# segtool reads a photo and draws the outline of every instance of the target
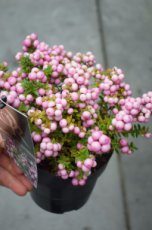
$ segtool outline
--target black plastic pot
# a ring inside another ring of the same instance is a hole
[[[61,213],[59,214],[66,212],[79,209],[80,208],[87,202],[96,183],[98,177],[103,173],[112,154],[113,153],[110,153],[101,164],[100,160],[98,160],[98,166],[96,169],[88,178],[86,185],[82,186],[73,186],[70,179],[64,180],[59,177],[55,176],[53,176],[47,171],[40,166],[38,166],[38,187],[31,192],[32,199],[34,200],[36,204],[45,210],[50,212],[57,213]]]

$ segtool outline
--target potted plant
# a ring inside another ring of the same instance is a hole
[[[98,177],[104,170],[110,158],[114,151],[129,155],[137,149],[133,142],[126,140],[130,136],[137,137],[140,135],[150,139],[151,134],[145,125],[149,120],[152,113],[152,92],[145,93],[142,97],[133,98],[129,83],[125,83],[123,71],[116,67],[110,69],[104,70],[100,64],[96,64],[95,58],[90,51],[85,54],[79,53],[74,54],[66,51],[62,45],[49,47],[46,43],[38,41],[37,35],[33,33],[25,38],[22,51],[17,53],[16,58],[19,64],[18,68],[11,72],[7,72],[7,63],[5,62],[0,65],[0,80],[1,96],[7,96],[7,103],[14,107],[28,116],[31,129],[31,133],[35,149],[35,155],[38,166],[38,188],[33,190],[31,194],[33,199],[39,206],[51,212],[60,213],[80,208],[88,199]]]

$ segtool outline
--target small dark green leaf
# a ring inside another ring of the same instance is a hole
[[[53,71],[51,66],[49,64],[46,69],[45,67],[44,71],[43,69],[45,76],[46,74],[46,76],[49,81],[52,74]]]
[[[34,66],[29,57],[30,56],[23,56],[20,61],[20,64],[23,72],[28,74],[29,72],[30,74],[31,70]]]

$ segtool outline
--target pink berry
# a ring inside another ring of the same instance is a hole
[[[81,161],[77,161],[76,163],[77,167],[81,168],[83,164],[82,163]]]
[[[117,121],[116,124],[116,128],[119,129],[123,129],[124,127],[124,123],[120,120],[121,121]]]
[[[56,110],[55,112],[55,116],[59,117],[59,115],[60,117],[62,113],[61,110]]]
[[[79,97],[78,94],[79,93],[74,92],[70,94],[72,95],[71,96],[74,101],[77,101]]]
[[[47,148],[46,143],[42,142],[40,145],[40,147],[43,151],[44,150]]]
[[[130,123],[126,123],[128,124],[125,124],[124,128],[126,131],[130,131],[132,128],[132,124]]]
[[[100,146],[99,142],[95,141],[93,143],[92,141],[91,147],[93,152],[99,152],[101,149],[101,144]]]
[[[106,144],[108,145],[103,145],[101,148],[102,152],[105,153],[109,152],[111,149],[111,148],[110,144]]]
[[[89,113],[91,112],[85,111],[82,113],[83,118],[86,119],[90,119],[91,114]]]
[[[37,105],[41,105],[42,103],[42,98],[41,97],[37,97],[36,99],[36,103]]]
[[[33,140],[36,142],[40,142],[41,140],[41,135],[37,134],[36,133],[33,137]]]
[[[7,101],[10,105],[11,104],[13,103],[15,99],[13,95],[8,95],[7,97]]]
[[[90,170],[89,168],[84,165],[82,165],[82,171],[87,172],[91,171]]]
[[[28,47],[31,45],[31,40],[27,38],[27,39],[24,40],[23,44]]]
[[[94,141],[100,140],[99,139],[101,136],[100,132],[96,131],[95,130],[92,134],[92,137]]]
[[[63,128],[67,126],[67,120],[66,119],[62,119],[59,123],[62,129]]]
[[[65,133],[69,133],[69,128],[65,127],[66,128],[62,128],[62,132]]]
[[[93,165],[93,160],[91,159],[86,159],[84,162],[84,164],[86,167],[90,169]]]
[[[121,139],[120,141],[120,145],[123,146],[127,146],[128,145],[128,141],[125,139]]]
[[[103,145],[111,143],[110,142],[110,138],[103,134],[102,136],[101,134],[101,137],[99,139],[100,144]]]
[[[60,170],[64,169],[64,165],[63,164],[59,164],[58,167]]]
[[[81,94],[80,97],[81,102],[82,101],[86,101],[86,95],[85,94]]]
[[[82,178],[79,182],[79,185],[84,186],[86,183],[87,182],[83,179]]]
[[[53,154],[54,153],[50,150],[45,150],[45,156],[48,157],[52,156]]]
[[[53,144],[49,142],[48,142],[46,146],[48,150],[52,150],[53,148]]]
[[[129,148],[130,147],[126,146],[122,148],[121,147],[121,151],[124,153],[128,153],[129,152]]]
[[[10,77],[8,80],[8,81],[10,85],[14,85],[16,82],[16,78],[14,77]]]
[[[72,179],[72,184],[75,186],[77,186],[79,183],[77,179],[75,178]]]

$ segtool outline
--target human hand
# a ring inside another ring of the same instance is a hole
[[[12,159],[8,157],[5,153],[1,152],[0,155],[0,185],[4,186],[10,189],[17,194],[17,195],[22,196],[26,195],[27,192],[32,190],[32,186],[28,179],[24,176],[22,172],[16,165]]]

